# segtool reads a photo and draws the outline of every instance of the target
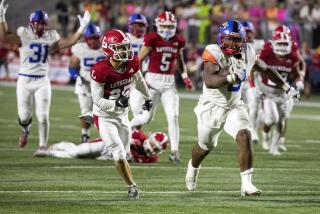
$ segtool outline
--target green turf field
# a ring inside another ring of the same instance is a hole
[[[217,148],[204,162],[199,176],[197,192],[190,193],[185,190],[184,178],[187,162],[191,154],[191,149],[196,140],[196,125],[193,110],[197,100],[180,99],[181,153],[182,163],[176,166],[168,162],[168,151],[162,154],[162,160],[157,164],[148,165],[132,164],[133,175],[142,192],[140,199],[133,201],[127,199],[127,187],[116,173],[112,162],[84,159],[72,160],[49,158],[33,158],[32,154],[38,143],[37,123],[35,117],[28,145],[23,149],[18,148],[19,127],[17,121],[15,87],[0,86],[0,200],[0,213],[154,213],[282,213],[320,213],[320,107],[296,107],[293,113],[294,118],[289,120],[289,127],[287,137],[287,144],[288,151],[279,157],[270,156],[258,145],[254,146],[255,154],[255,172],[253,178],[255,185],[263,191],[261,197],[247,198],[240,197],[240,178],[238,166],[236,160],[236,147],[229,136],[222,134]],[[72,91],[53,90],[51,111],[50,144],[65,140],[80,142],[80,122],[77,118],[79,111],[77,100]],[[154,122],[145,128],[146,131],[166,131],[166,122],[164,112],[159,108]],[[97,136],[95,129],[92,135]]]

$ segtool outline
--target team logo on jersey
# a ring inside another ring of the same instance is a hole
[[[96,76],[94,74],[95,71],[93,70],[91,74],[91,77],[94,79],[96,79]]]

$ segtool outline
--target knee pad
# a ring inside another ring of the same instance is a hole
[[[27,126],[31,125],[32,121],[32,118],[24,120],[21,120],[19,117],[18,119],[19,125],[23,127],[29,127]]]

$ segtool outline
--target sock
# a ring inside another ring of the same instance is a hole
[[[280,132],[279,132],[276,130],[273,131],[271,146],[270,147],[270,152],[274,152],[278,150],[280,136]]]
[[[262,135],[263,141],[269,143],[270,142],[271,132],[271,131],[268,132],[262,131]]]
[[[201,166],[200,164],[198,168],[194,168],[192,165],[192,159],[190,159],[188,163],[188,165],[186,177],[190,177],[195,179],[193,180],[196,180],[198,176]]]
[[[90,128],[83,128],[82,127],[81,132],[82,135],[86,135],[90,136]]]
[[[283,145],[285,142],[285,137],[280,137],[279,141],[279,145]]]
[[[44,120],[43,122],[38,121],[39,131],[39,146],[42,147],[47,147],[48,140],[49,128],[49,122],[48,120]]]
[[[248,185],[252,184],[251,178],[252,179],[253,168],[249,168],[251,169],[248,169],[242,172],[240,172],[241,180],[241,184],[244,185]]]
[[[180,137],[179,132],[179,128],[178,117],[176,116],[177,117],[173,117],[168,120],[168,133],[170,142],[171,150],[172,151],[178,151],[179,149],[179,139]]]

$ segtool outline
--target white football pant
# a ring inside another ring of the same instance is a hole
[[[142,94],[135,88],[132,88],[130,96],[130,107],[134,118],[143,112],[143,108],[142,107],[144,103],[144,99]]]
[[[51,102],[51,86],[49,78],[46,76],[42,78],[32,78],[23,76],[19,76],[17,83],[17,100],[18,114],[21,124],[25,124],[29,122],[32,117],[33,111],[33,102],[35,102],[35,110],[36,116],[38,120],[39,138],[39,146],[47,146],[49,131],[49,110]]]

